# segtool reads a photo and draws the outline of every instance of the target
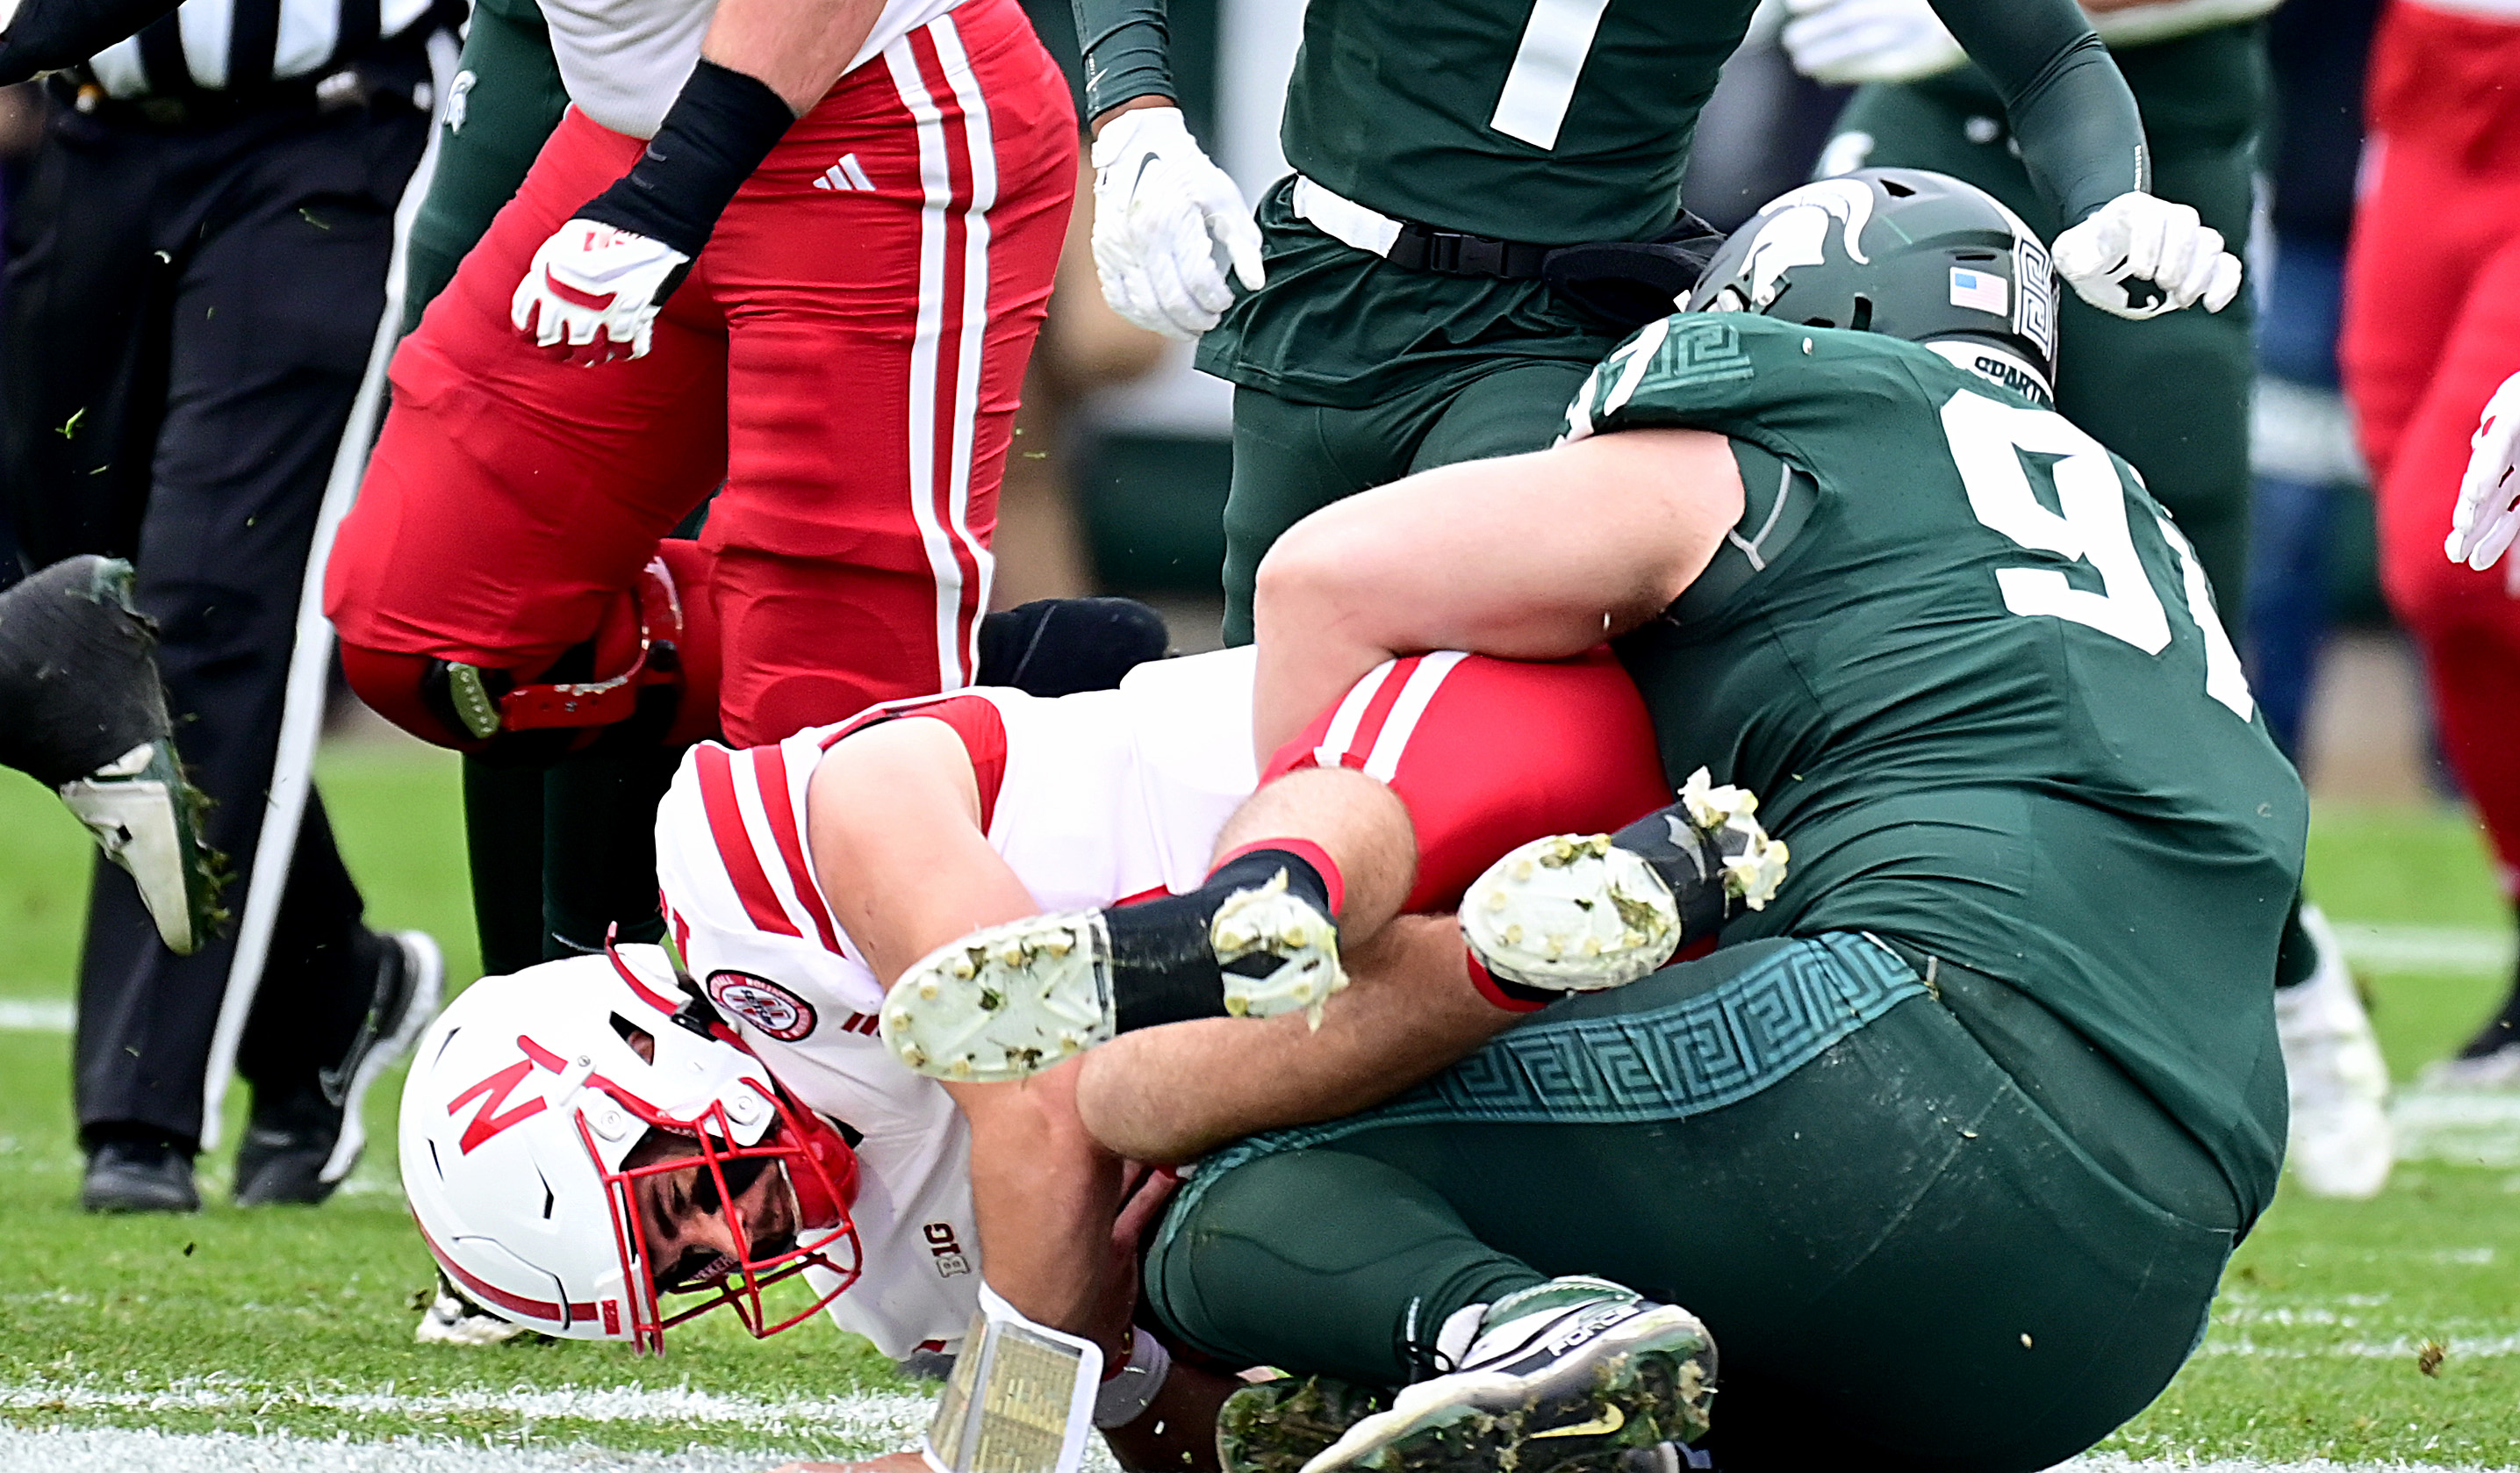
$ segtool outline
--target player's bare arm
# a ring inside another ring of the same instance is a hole
[[[817,766],[807,800],[815,871],[842,928],[857,942],[878,979],[890,988],[919,958],[974,928],[1034,914],[1038,905],[981,830],[977,781],[968,751],[951,727],[912,716],[856,732],[832,746]],[[1026,1082],[947,1085],[971,1127],[970,1171],[988,1281],[1030,1318],[1116,1347],[1127,1326],[1125,1298],[1114,1317],[1104,1280],[1108,1266],[1073,1245],[1106,1238],[1118,1206],[1121,1161],[1096,1144],[1075,1120],[1072,1070],[1056,1070]]]
[[[1373,667],[1399,654],[1459,647],[1518,659],[1554,659],[1579,653],[1654,616],[1697,576],[1742,512],[1741,480],[1724,436],[1670,428],[1578,441],[1536,453],[1440,468],[1344,500],[1308,516],[1281,538],[1260,566],[1255,610],[1260,664],[1255,686],[1255,748],[1272,752]]]

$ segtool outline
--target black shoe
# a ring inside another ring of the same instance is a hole
[[[225,861],[201,842],[200,827],[208,800],[182,777],[155,658],[156,627],[131,603],[132,567],[122,560],[83,556],[61,560],[0,595],[0,765],[18,768],[55,790],[111,860],[131,874],[166,947],[182,956],[198,950],[227,918],[217,904]]]
[[[1168,653],[1169,632],[1160,613],[1144,603],[1124,597],[1039,600],[984,617],[979,634],[976,684],[1014,688],[1043,698],[1115,688],[1131,668]]]
[[[381,938],[384,944],[376,974],[375,1001],[343,1055],[319,1070],[315,1079],[266,1095],[258,1091],[239,1153],[234,1199],[237,1205],[316,1204],[328,1199],[356,1164],[366,1140],[362,1107],[364,1095],[382,1070],[404,1055],[438,1009],[443,988],[443,959],[434,941],[420,931],[404,931]]]
[[[94,1213],[196,1213],[201,1205],[194,1180],[192,1151],[163,1135],[136,1134],[111,1136],[97,1142],[88,1153],[80,1199],[83,1210]]]

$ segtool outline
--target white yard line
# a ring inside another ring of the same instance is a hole
[[[2340,920],[2333,922],[2349,961],[2369,971],[2388,973],[2423,972],[2470,975],[2507,973],[2514,960],[2515,933],[2506,928],[2408,925]]]
[[[74,1007],[68,1001],[51,1000],[0,999],[0,1032],[23,1032],[67,1034],[73,1030]]]
[[[174,1434],[108,1428],[30,1431],[0,1427],[0,1467],[44,1469],[48,1473],[127,1473],[136,1468],[161,1473],[756,1473],[775,1464],[778,1454],[719,1452],[696,1448],[673,1453],[618,1453],[586,1447],[525,1449],[407,1438],[373,1443],[238,1434]],[[2204,1461],[2140,1460],[2105,1455],[2061,1464],[2060,1473],[2480,1473],[2469,1468],[2425,1464],[2352,1464],[2323,1461],[2277,1463],[2231,1459]]]
[[[617,1424],[734,1424],[755,1432],[812,1433],[877,1449],[906,1447],[916,1441],[930,1413],[933,1399],[900,1392],[768,1401],[677,1388],[569,1387],[539,1391],[521,1387],[506,1391],[479,1389],[418,1395],[188,1379],[156,1389],[117,1388],[108,1384],[32,1382],[0,1387],[0,1408],[169,1413],[241,1412],[284,1415],[296,1406],[382,1417],[489,1412],[516,1416],[528,1421],[560,1419]]]

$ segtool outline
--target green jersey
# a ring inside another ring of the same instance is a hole
[[[1393,220],[1538,246],[1650,238],[1672,224],[1698,114],[1748,23],[1755,0],[1310,0],[1283,115],[1281,144],[1290,164],[1321,187]],[[1200,345],[1201,369],[1297,403],[1357,407],[1492,371],[1503,357],[1592,360],[1618,332],[1533,280],[1450,275],[1391,266],[1296,216],[1283,184],[1260,207],[1268,285],[1241,297]],[[1935,9],[1996,82],[2035,186],[2071,222],[2144,181],[2144,145],[2132,97],[2073,0],[1935,0]],[[1141,96],[1172,96],[1164,0],[1072,0],[1087,69],[1088,116]]]
[[[2300,880],[2308,804],[2298,777],[2269,739],[2189,546],[2130,469],[2058,415],[1915,343],[1736,314],[1693,314],[1651,325],[1603,362],[1570,412],[1574,433],[1665,424],[1713,430],[1735,440],[1748,508],[1715,563],[1663,618],[1622,642],[1675,778],[1700,767],[1761,795],[1760,819],[1791,847],[1791,873],[1775,902],[1729,924],[1722,940],[1868,929],[2006,980],[2045,1004],[2113,1059],[2214,1154],[2251,1218],[2272,1194],[2284,1135],[2284,1087],[2271,1011],[2277,942]]]

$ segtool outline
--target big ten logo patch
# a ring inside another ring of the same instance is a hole
[[[704,987],[713,1003],[724,1011],[744,1021],[772,1039],[794,1043],[812,1033],[818,1021],[814,1007],[795,993],[762,976],[724,968],[709,974]]]
[[[935,1222],[923,1226],[922,1231],[940,1275],[947,1277],[970,1272],[970,1266],[960,1244],[954,1228],[949,1223]]]

